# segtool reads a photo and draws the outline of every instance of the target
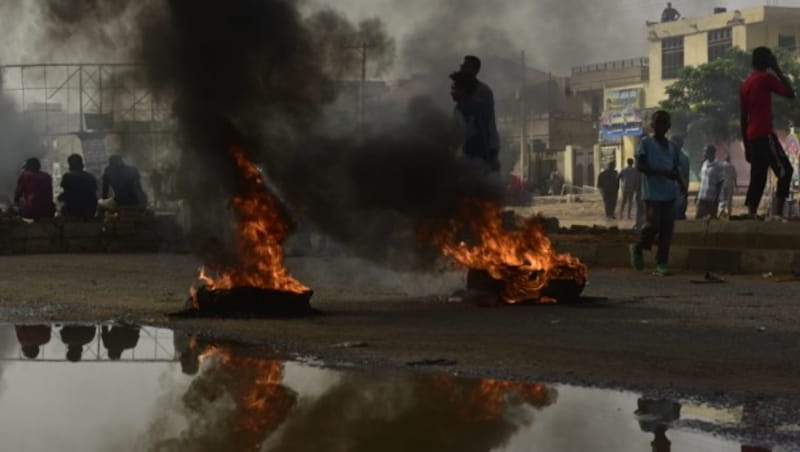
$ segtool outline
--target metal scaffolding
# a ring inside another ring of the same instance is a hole
[[[44,136],[81,135],[88,133],[118,133],[125,132],[158,133],[168,131],[171,123],[171,111],[164,102],[159,102],[144,82],[143,66],[130,63],[75,63],[71,64],[25,64],[0,66],[2,93],[14,101],[20,111],[32,118],[38,132]]]

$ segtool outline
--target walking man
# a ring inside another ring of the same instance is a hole
[[[636,154],[638,170],[643,174],[642,197],[645,203],[645,223],[641,229],[639,241],[630,247],[631,263],[638,271],[644,268],[643,251],[650,250],[657,236],[658,240],[658,250],[656,256],[656,267],[654,275],[664,276],[669,274],[667,268],[675,220],[675,200],[687,191],[679,172],[679,152],[675,143],[669,140],[666,135],[671,126],[670,114],[660,109],[652,117],[653,136],[644,138]]]
[[[637,189],[637,184],[640,184],[640,178],[637,174],[637,170],[634,166],[635,162],[632,158],[626,160],[627,167],[622,170],[619,175],[619,179],[621,183],[623,193],[619,216],[620,220],[626,218],[629,220],[631,219],[631,212],[634,203],[634,199]],[[627,215],[625,215],[625,210],[627,206]]]
[[[783,214],[785,201],[789,194],[793,171],[791,164],[779,141],[776,136],[773,128],[772,93],[788,98],[794,98],[795,94],[791,84],[780,68],[774,54],[766,47],[757,47],[752,54],[753,71],[740,87],[741,130],[742,138],[745,145],[745,158],[751,165],[750,185],[747,192],[746,203],[750,216],[755,218],[766,184],[768,171],[771,167],[778,180],[776,194],[776,210],[778,218]]]
[[[610,162],[605,170],[604,170],[599,174],[598,179],[597,186],[601,192],[602,198],[604,203],[606,218],[610,220],[615,219],[615,213],[620,185],[619,180],[619,175],[615,168],[615,162]]]
[[[732,217],[733,197],[737,188],[737,172],[735,167],[732,163],[729,154],[723,163],[724,180],[723,185],[723,192],[721,196],[719,209],[721,217],[728,218]]]
[[[499,171],[500,167],[499,158],[500,141],[496,123],[494,99],[493,91],[487,84],[477,78],[482,66],[482,62],[477,56],[471,55],[464,56],[459,72],[464,73],[471,81],[475,88],[470,95],[481,105],[484,111],[482,116],[485,123],[484,127],[488,133],[487,144],[489,151],[491,171]]]

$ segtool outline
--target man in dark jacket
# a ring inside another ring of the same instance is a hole
[[[104,172],[102,179],[102,195],[104,207],[113,209],[119,207],[144,206],[147,204],[146,196],[141,186],[140,174],[137,168],[125,164],[121,156],[114,155],[109,158],[109,163]],[[110,190],[113,190],[113,198],[109,198]]]
[[[615,170],[616,162],[610,162],[605,170],[604,170],[599,174],[598,179],[597,186],[601,193],[605,208],[605,212],[607,219],[615,219],[615,211],[618,197],[619,187],[619,173]]]
[[[62,210],[62,215],[70,217],[89,219],[94,217],[97,209],[97,180],[93,175],[85,171],[82,157],[77,154],[73,154],[68,157],[69,172],[62,177],[61,186],[64,189],[58,199],[64,203]]]

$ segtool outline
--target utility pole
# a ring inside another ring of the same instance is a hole
[[[521,82],[519,90],[519,97],[520,137],[520,154],[519,158],[520,166],[520,177],[524,185],[528,184],[530,177],[530,166],[529,159],[530,155],[527,141],[527,110],[525,102],[526,80],[526,58],[525,53],[523,50],[520,55],[521,71]]]
[[[359,93],[359,124],[362,134],[365,130],[366,102],[366,80],[367,58],[367,54],[368,46],[365,40],[361,42],[361,79]]]

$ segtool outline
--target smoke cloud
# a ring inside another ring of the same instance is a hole
[[[4,96],[0,96],[0,202],[12,202],[17,177],[25,160],[32,157],[41,157],[45,151],[40,138],[29,121],[19,114],[13,102]]]

